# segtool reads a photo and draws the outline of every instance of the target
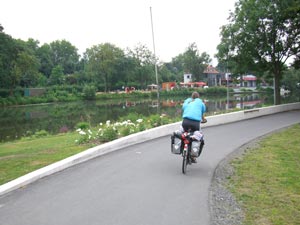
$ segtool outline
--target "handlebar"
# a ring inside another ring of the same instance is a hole
[[[200,122],[203,123],[207,123],[207,119],[205,118]]]

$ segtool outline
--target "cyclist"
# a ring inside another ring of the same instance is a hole
[[[204,114],[206,111],[206,107],[202,100],[201,101],[200,96],[198,92],[193,92],[191,97],[186,99],[183,104],[182,108],[183,112],[182,119],[183,117],[182,126],[185,131],[186,131],[190,129],[193,133],[194,131],[193,139],[200,141],[203,135],[202,136],[200,124],[202,122],[206,122],[206,120],[204,116]],[[196,163],[196,157],[192,157],[192,162]]]

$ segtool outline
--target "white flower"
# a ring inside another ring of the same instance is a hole
[[[81,128],[79,128],[76,130],[77,132],[81,131]]]
[[[107,120],[106,123],[107,126],[110,126],[110,120]]]
[[[104,124],[102,122],[98,125],[102,126]]]
[[[91,130],[89,128],[88,132],[91,134],[92,134]]]
[[[86,134],[85,132],[81,130],[79,133],[79,134],[83,135],[87,135]]]
[[[135,121],[139,123],[143,122],[143,119],[139,119],[137,120]]]

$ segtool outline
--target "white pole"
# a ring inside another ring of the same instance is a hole
[[[153,48],[154,49],[155,65],[155,73],[156,77],[157,93],[158,98],[159,96],[159,86],[158,81],[157,66],[156,53],[155,48],[154,33],[153,25],[152,14],[152,9],[150,6],[151,25],[152,29]]]

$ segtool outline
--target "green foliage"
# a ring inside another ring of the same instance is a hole
[[[90,124],[86,122],[80,122],[76,124],[76,129],[86,130],[86,129],[90,128]]]
[[[84,98],[90,100],[95,99],[96,95],[96,90],[95,86],[91,85],[85,85],[83,89],[83,92]]]
[[[38,131],[34,133],[34,137],[38,138],[47,136],[48,135],[50,134],[48,132],[44,130],[39,130],[41,131]]]
[[[53,85],[59,85],[64,83],[64,78],[63,67],[60,65],[57,66],[52,69],[52,71],[50,77],[50,83]]]
[[[124,119],[119,120],[123,122],[117,122],[113,123],[108,120],[105,124],[101,123],[96,127],[88,129],[87,127],[82,127],[76,130],[78,131],[80,137],[75,141],[79,144],[90,142],[104,142],[111,141],[120,137],[123,137],[141,131],[173,122],[176,122],[182,118],[170,118],[166,115],[152,115],[148,117],[143,117],[135,113],[131,113]]]
[[[221,35],[222,37],[221,42],[218,46],[218,52],[217,57],[219,61],[234,73],[242,74],[251,72],[255,72],[258,76],[264,73],[262,72],[267,72],[275,78],[275,96],[276,104],[280,104],[280,83],[283,73],[286,68],[284,63],[291,57],[299,55],[300,52],[299,43],[300,32],[299,1],[289,0],[283,1],[279,0],[269,1],[265,1],[239,0],[235,6],[235,11],[229,16],[229,24],[222,27]]]
[[[102,135],[99,136],[99,140],[102,142],[107,142],[117,139],[118,135],[118,134],[115,128],[111,126],[108,127],[104,130],[103,131]]]
[[[104,83],[104,91],[106,92],[110,90],[112,83],[113,76],[117,76],[117,68],[119,64],[124,56],[124,52],[119,48],[109,43],[99,44],[101,45],[94,46],[86,51],[86,57],[90,60],[88,60],[86,68],[93,75],[94,82],[99,83]]]
[[[289,90],[293,93],[294,93],[298,94],[300,90],[299,86],[296,84],[300,83],[300,70],[296,70],[292,68],[291,68],[284,73],[282,83],[285,88]]]
[[[119,120],[122,121],[128,121],[126,120],[133,121],[137,121],[139,119],[145,117],[142,115],[138,114],[134,112],[135,113],[130,113],[127,115],[125,116],[127,117],[120,117]]]
[[[122,127],[120,130],[120,135],[123,136],[128,136],[131,132],[131,127],[129,126],[124,126],[126,127]]]
[[[155,114],[157,115],[151,115],[148,119],[148,120],[150,123],[151,127],[156,127],[166,124],[170,123],[170,121],[173,121],[166,115],[159,115]]]
[[[57,66],[60,65],[62,69],[62,73],[65,74],[71,74],[76,71],[76,67],[79,63],[79,55],[75,46],[74,46],[69,42],[65,40],[61,40],[61,41],[57,40],[50,43],[50,58],[53,64],[53,65]]]

